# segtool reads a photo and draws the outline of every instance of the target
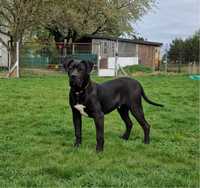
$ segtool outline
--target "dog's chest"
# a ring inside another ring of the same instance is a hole
[[[79,92],[80,93],[75,93],[74,98],[74,102],[73,100],[74,105],[73,105],[75,109],[77,109],[80,113],[82,115],[88,117],[92,117],[92,109],[95,107],[91,106],[91,102],[90,101],[91,97],[82,92],[81,93]]]
[[[78,110],[82,116],[88,117],[92,117],[94,107],[89,104],[84,102],[83,104],[83,102],[79,103],[77,102],[74,106],[74,108]]]
[[[76,104],[75,106],[74,104],[74,108],[75,108],[79,111],[81,115],[88,117],[88,115],[86,111],[85,110],[86,108],[87,107],[82,104]]]

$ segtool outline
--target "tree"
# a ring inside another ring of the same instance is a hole
[[[131,23],[137,20],[149,10],[154,4],[156,0],[92,0],[94,1],[88,0],[56,0],[50,0],[45,2],[49,5],[45,12],[48,14],[46,22],[44,26],[54,37],[57,42],[63,41],[65,38],[68,42],[75,41],[82,36],[86,34],[102,34],[112,36],[119,36],[125,34],[132,34],[134,30]],[[51,13],[49,16],[49,11]]]
[[[49,31],[54,36],[56,41],[61,41],[65,38],[69,41],[73,41],[85,34],[104,34],[112,36],[119,36],[125,33],[130,34],[134,31],[130,23],[137,20],[143,15],[153,6],[156,0],[83,0],[20,0],[0,0],[0,26],[2,27],[11,34],[13,41],[22,40],[26,31],[41,26]]]
[[[180,59],[182,59],[183,50],[184,42],[182,39],[178,38],[175,39],[175,41],[174,39],[170,45],[170,48],[168,52],[168,59],[169,59],[175,63],[178,61],[180,61]]]
[[[6,48],[10,51],[11,51],[11,55],[12,65],[15,61],[15,42],[19,41],[21,43],[22,40],[25,35],[25,33],[35,25],[38,24],[38,21],[42,12],[41,9],[43,2],[40,0],[0,0],[0,22],[1,30],[2,30],[8,33],[11,37],[11,44],[9,47],[7,44],[3,43],[3,41],[0,37],[0,40]]]
[[[191,60],[197,62],[199,62],[200,58],[199,60],[200,48],[200,29],[196,32],[195,32],[191,39],[190,38],[192,45],[191,49],[190,47],[192,53],[190,54],[192,54],[191,57],[192,57]]]
[[[189,37],[184,40],[176,38],[175,41],[174,39],[170,45],[170,46],[169,50],[167,54],[168,58],[171,62],[178,62],[176,61],[183,63],[198,62],[199,60],[199,46],[200,30],[196,31],[191,37]]]
[[[103,34],[111,36],[119,36],[125,33],[130,34],[134,31],[130,23],[137,20],[143,15],[153,6],[156,0],[0,0],[0,30],[8,32],[11,37],[11,46],[4,44],[11,52],[12,62],[15,62],[15,46],[13,42],[20,41],[21,43],[27,34],[33,31],[38,32],[38,28],[42,30],[46,29],[53,35],[56,42],[63,41],[65,38],[68,43],[71,41],[75,41],[82,36],[86,34]]]

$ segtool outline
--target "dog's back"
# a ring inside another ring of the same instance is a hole
[[[138,81],[135,80],[127,77],[122,77],[124,78],[120,78],[109,81],[106,82],[97,86],[97,89],[98,97],[101,102],[103,109],[104,113],[108,113],[116,108],[120,107],[121,105],[125,105],[129,106],[133,102],[134,98],[141,97],[142,90],[141,86]]]
[[[164,106],[162,105],[154,102],[149,99],[148,98],[145,94],[144,90],[140,83],[136,80],[131,78],[126,77],[122,77],[122,78],[115,79],[104,83],[97,86],[99,101],[100,99],[103,109],[104,113],[108,113],[117,108],[118,108],[123,105],[127,106],[130,109],[134,102],[141,101],[142,96],[145,100],[147,102],[150,104],[158,106]]]

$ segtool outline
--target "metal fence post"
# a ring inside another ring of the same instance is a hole
[[[16,77],[19,78],[19,41],[17,41],[16,46]]]
[[[115,77],[117,77],[117,70],[118,66],[117,68],[118,62],[118,40],[116,40],[115,47],[115,68],[114,73],[115,71]]]
[[[72,43],[72,54],[76,53],[75,52],[75,45],[76,44]]]
[[[11,51],[9,51],[8,56],[8,72],[10,72],[11,68]]]
[[[193,68],[191,68],[192,64],[190,61],[188,64],[188,74],[191,75],[192,71],[191,69]]]
[[[64,39],[64,50],[63,48],[64,51],[63,56],[66,57],[67,53],[67,41],[68,40]]]
[[[165,69],[165,73],[169,72],[168,71],[168,43],[166,43],[165,46],[165,50],[166,58]]]
[[[192,70],[193,74],[196,74],[196,62],[194,60],[193,65],[193,66]]]
[[[168,71],[168,59],[166,54],[166,58],[165,69],[165,73],[169,72]]]
[[[98,45],[98,52],[97,56],[98,54],[97,61],[97,73],[99,77],[100,75],[100,65],[101,55],[100,57],[101,53],[101,47],[100,43],[96,44]]]

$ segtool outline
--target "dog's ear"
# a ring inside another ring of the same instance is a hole
[[[68,71],[69,66],[73,61],[73,59],[68,59],[64,58],[66,59],[63,59],[62,65],[63,63],[63,69],[64,67],[65,71]]]
[[[94,63],[90,61],[83,61],[84,65],[85,63],[86,69],[86,70],[88,74],[92,71]]]

